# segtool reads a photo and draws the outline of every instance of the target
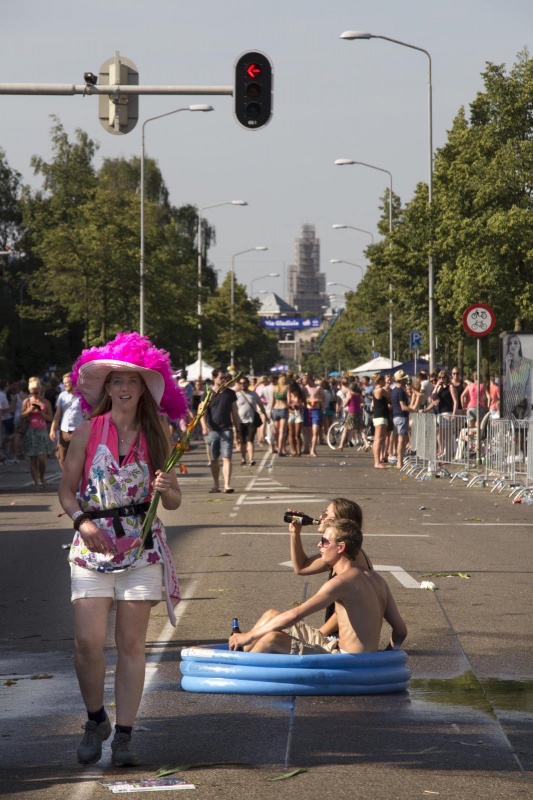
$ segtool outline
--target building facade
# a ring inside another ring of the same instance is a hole
[[[320,272],[320,241],[316,236],[315,225],[306,224],[302,226],[300,237],[295,242],[295,264],[288,267],[288,301],[290,305],[297,309],[300,315],[312,314],[314,316],[323,316],[323,307],[329,305],[326,293],[326,275]]]

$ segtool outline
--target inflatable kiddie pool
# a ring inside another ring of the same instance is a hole
[[[401,692],[407,689],[411,673],[407,663],[407,654],[403,651],[384,651],[375,653],[310,655],[306,656],[255,653],[229,650],[227,646],[216,645],[201,648],[195,647],[182,649],[181,654],[182,689],[191,692],[268,695],[362,695]]]

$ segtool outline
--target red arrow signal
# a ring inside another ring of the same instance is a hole
[[[260,75],[262,70],[261,69],[257,64],[253,63],[251,63],[246,69],[247,74],[250,78],[254,79],[259,75]]]

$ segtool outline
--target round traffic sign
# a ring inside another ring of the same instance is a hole
[[[462,323],[465,330],[468,334],[478,337],[482,337],[490,333],[494,328],[496,321],[495,312],[488,306],[479,302],[470,306],[463,312]]]

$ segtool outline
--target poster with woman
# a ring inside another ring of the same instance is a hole
[[[519,332],[508,332],[501,334],[501,384],[500,388],[502,417],[520,420],[533,418],[532,407],[533,333]]]

